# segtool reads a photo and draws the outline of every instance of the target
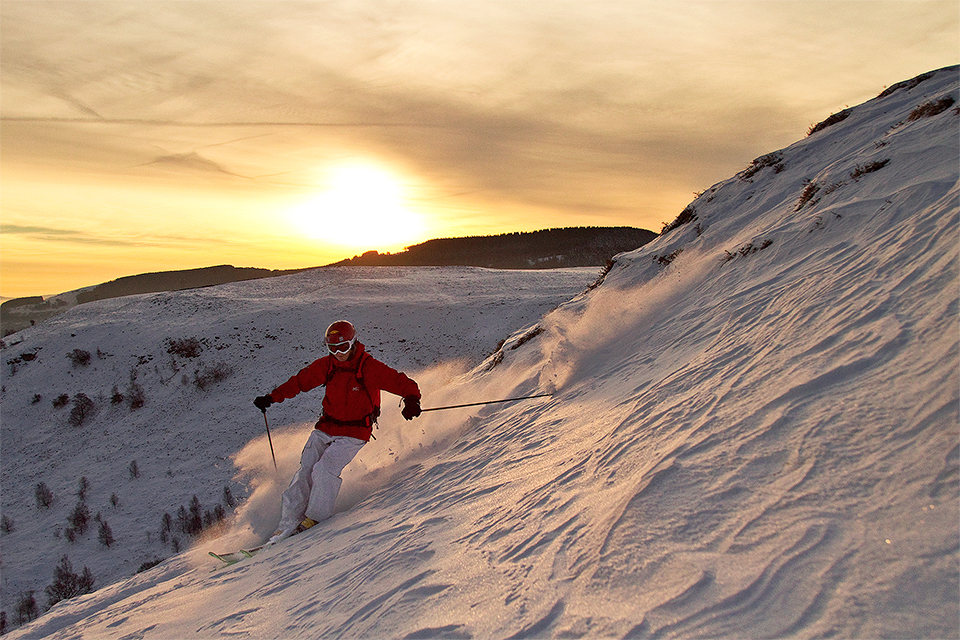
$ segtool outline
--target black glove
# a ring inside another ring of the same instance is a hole
[[[420,416],[422,412],[419,399],[413,396],[403,397],[403,406],[401,414],[408,421],[416,417]]]
[[[263,395],[255,398],[254,403],[255,406],[262,411],[265,412],[267,408],[273,404],[273,401],[270,395]]]

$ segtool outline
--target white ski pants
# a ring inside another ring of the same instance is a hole
[[[318,522],[333,516],[335,503],[342,481],[340,474],[344,468],[367,442],[355,438],[340,436],[331,436],[315,428],[310,435],[301,455],[301,465],[282,497],[282,514],[278,530],[284,531],[293,530],[306,516]]]

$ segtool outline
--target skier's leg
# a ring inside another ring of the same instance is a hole
[[[294,476],[288,488],[282,494],[282,514],[278,529],[282,532],[291,532],[302,520],[307,507],[313,483],[312,474],[315,466],[332,440],[329,436],[318,430],[313,430],[307,441],[302,452],[300,467]]]
[[[356,455],[366,442],[362,440],[348,437],[337,437],[323,453],[319,461],[313,468],[312,481],[312,487],[305,513],[306,517],[319,522],[333,516],[335,503],[342,482],[341,475],[342,470]]]

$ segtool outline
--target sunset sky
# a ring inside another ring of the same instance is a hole
[[[523,231],[566,226],[630,225],[658,231],[701,191],[745,168],[753,158],[791,144],[829,114],[877,96],[886,86],[960,61],[960,2],[950,1],[383,0],[311,1],[2,0],[0,11],[0,292],[5,297],[59,293],[137,273],[227,264],[278,269],[322,265],[369,250],[395,251],[430,238]]]

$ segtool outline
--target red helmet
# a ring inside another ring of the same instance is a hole
[[[333,323],[328,327],[325,333],[325,343],[331,353],[347,353],[352,349],[356,339],[356,332],[354,327],[350,322],[341,320]]]

